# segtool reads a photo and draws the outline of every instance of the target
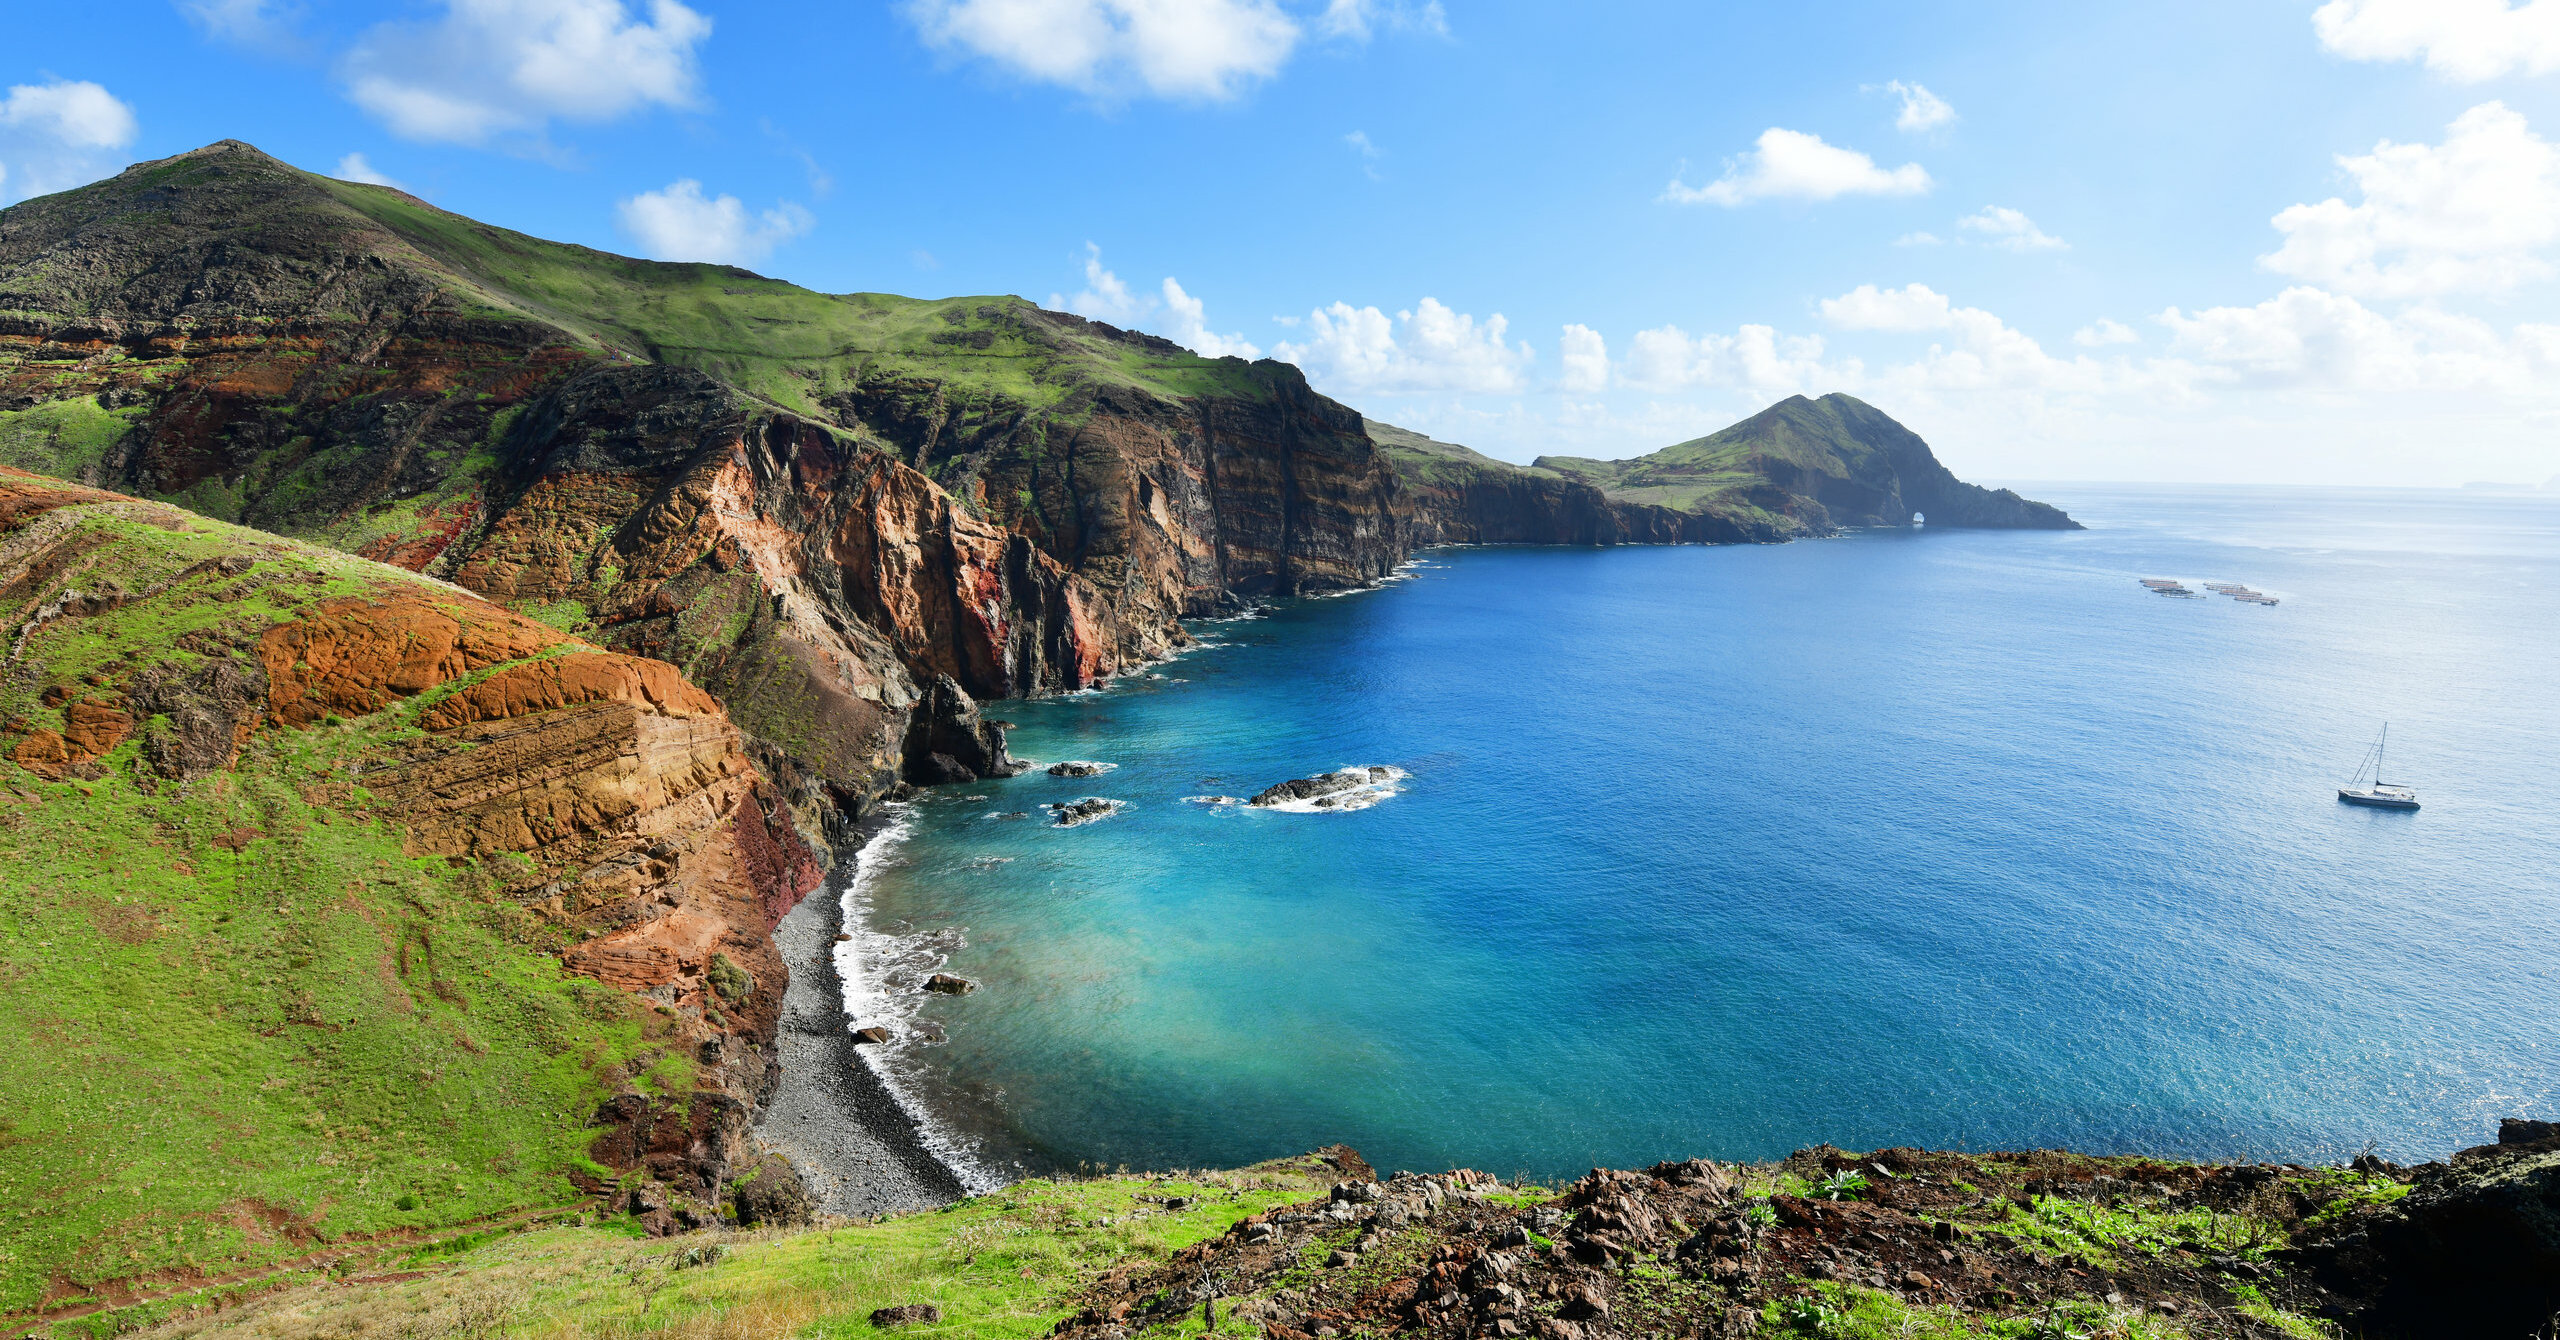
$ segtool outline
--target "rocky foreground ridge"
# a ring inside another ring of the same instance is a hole
[[[1654,479],[1680,462],[1548,462],[1528,471],[1361,419],[1283,363],[1199,358],[1167,342],[998,297],[921,301],[879,294],[821,295],[730,267],[644,262],[486,227],[389,188],[318,178],[230,140],[0,212],[0,462],[153,498],[439,577],[614,649],[668,661],[720,701],[813,842],[841,846],[853,817],[901,780],[949,781],[1004,766],[1000,740],[968,711],[975,701],[1082,687],[1184,643],[1180,621],[1250,597],[1355,586],[1381,578],[1417,546],[1451,541],[1591,544],[1766,541],[1872,524],[2069,525],[2056,511],[1954,482],[1915,436],[1845,396],[1770,410],[1793,429],[1714,456],[1712,488],[1663,491]]]
[[[2362,1158],[2350,1166],[2208,1165],[2039,1151],[1968,1155],[1905,1149],[1852,1153],[1823,1145],[1764,1166],[1695,1159],[1638,1170],[1596,1170],[1558,1190],[1467,1172],[1383,1175],[1345,1147],[1231,1172],[1030,1181],[929,1214],[636,1244],[607,1230],[563,1229],[476,1251],[344,1255],[326,1287],[202,1290],[126,1311],[123,1320],[166,1319],[165,1336],[520,1334],[824,1335],[910,1328],[975,1337],[1045,1333],[1067,1340],[1172,1340],[1221,1331],[1281,1340],[1400,1335],[1422,1340],[1616,1340],[1646,1337],[1808,1336],[1844,1340],[2174,1340],[2181,1337],[2523,1337],[2543,1335],[2560,1300],[2560,1143],[2549,1123],[2508,1122],[2499,1143],[2414,1169]]]
[[[0,933],[0,1147],[0,1314],[17,1314],[293,1260],[322,1244],[385,1239],[558,1203],[640,1176],[708,1216],[757,1165],[745,1142],[754,1108],[770,1090],[784,971],[769,931],[820,878],[820,866],[719,704],[667,664],[601,649],[438,581],[144,501],[0,468],[0,884],[9,916]]]

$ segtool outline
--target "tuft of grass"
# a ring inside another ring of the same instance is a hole
[[[1804,1293],[1768,1301],[1759,1315],[1764,1334],[1816,1337],[1820,1340],[2182,1340],[2186,1329],[2158,1315],[2081,1300],[2058,1303],[2015,1317],[1987,1317],[1947,1307],[1915,1305],[1887,1291],[1831,1282],[1811,1283]]]
[[[2352,1214],[2393,1203],[2409,1194],[2414,1186],[2383,1175],[2359,1173],[2347,1168],[2325,1168],[2293,1181],[2293,1187],[2320,1204],[2301,1221],[2305,1229],[2324,1226]]]
[[[2283,1335],[2301,1340],[2337,1340],[2339,1332],[2327,1323],[2287,1311],[2275,1305],[2254,1285],[2240,1284],[2232,1288],[2236,1311],[2268,1326]]]
[[[2158,1258],[2181,1252],[2199,1255],[2230,1255],[2257,1262],[2288,1240],[2279,1226],[2257,1218],[2200,1207],[2175,1211],[2131,1205],[2113,1207],[2063,1198],[2039,1196],[2029,1207],[2010,1206],[2006,1219],[1985,1231],[2006,1235],[2027,1249],[2047,1251],[2099,1267],[2113,1267],[2128,1256]]]

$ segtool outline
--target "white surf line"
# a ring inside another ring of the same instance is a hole
[[[925,1064],[913,1054],[922,1036],[912,1023],[925,995],[921,992],[892,993],[889,979],[899,959],[922,949],[922,937],[905,938],[874,930],[870,921],[874,880],[915,831],[911,805],[892,804],[893,821],[862,846],[840,899],[841,926],[853,938],[832,946],[833,960],[842,986],[844,1010],[854,1027],[884,1025],[893,1035],[889,1045],[862,1045],[855,1049],[915,1129],[922,1144],[974,1196],[1002,1189],[1005,1179],[978,1159],[975,1146],[933,1119],[910,1071]]]

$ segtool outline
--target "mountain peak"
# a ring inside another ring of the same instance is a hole
[[[1598,486],[1614,501],[1651,504],[1683,511],[1728,511],[1753,522],[1818,532],[1843,526],[1906,526],[1918,515],[1934,525],[2051,529],[2078,529],[2066,514],[2050,506],[1960,481],[1939,462],[1923,439],[1882,411],[1846,393],[1833,392],[1816,399],[1794,394],[1718,432],[1628,460],[1602,461],[1541,457],[1536,464],[1570,473]]]

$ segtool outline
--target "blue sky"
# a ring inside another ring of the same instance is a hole
[[[823,290],[1019,294],[1221,351],[1291,357],[1323,389],[1373,414],[1504,456],[1635,454],[1719,427],[1788,393],[1850,390],[1914,425],[1960,473],[1995,478],[2446,484],[2560,475],[2560,146],[2560,0],[2226,0],[2213,4],[1432,4],[1401,0],[925,0],[797,5],[653,0],[424,0],[406,5],[138,0],[128,5],[22,7],[0,67],[0,200],[19,199],[228,136],[317,171],[388,178],[442,206],[515,229],[636,254],[731,261]]]

